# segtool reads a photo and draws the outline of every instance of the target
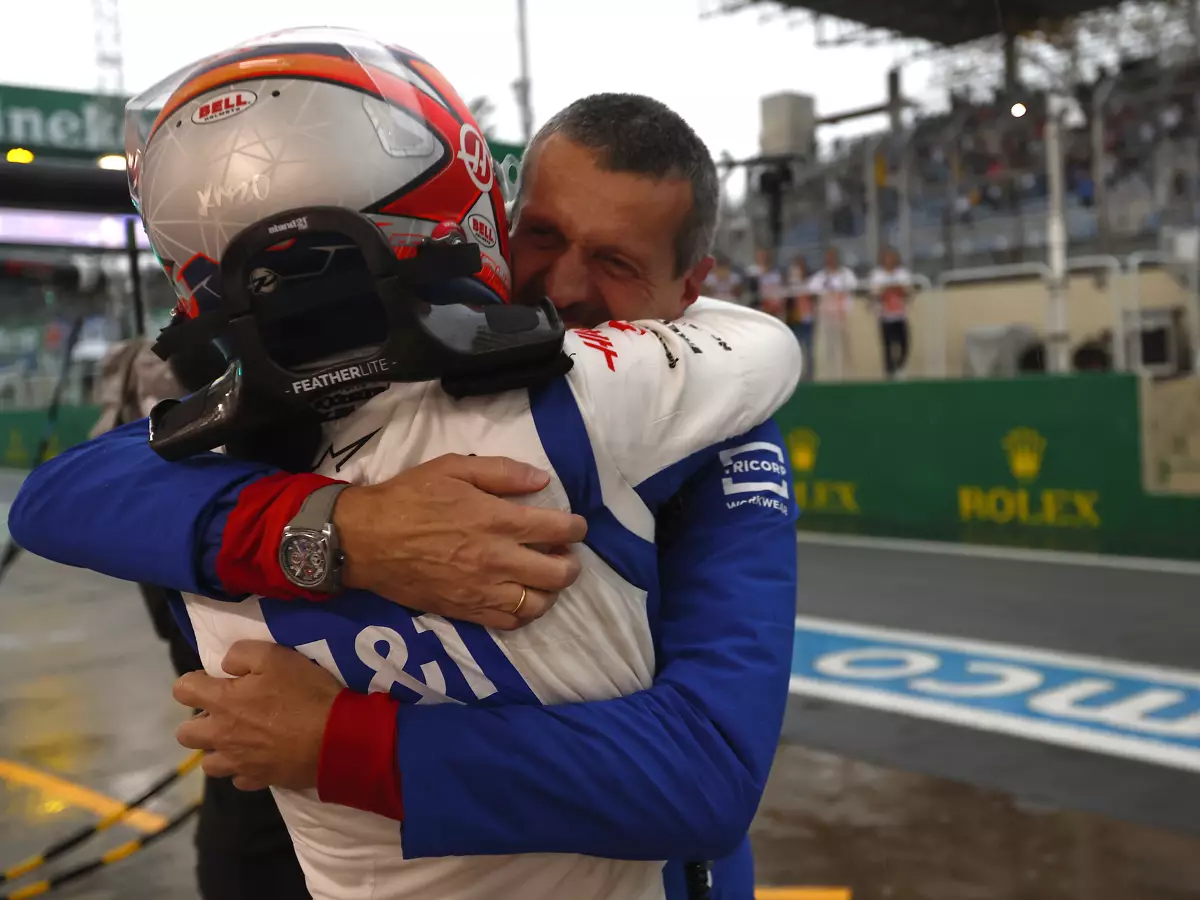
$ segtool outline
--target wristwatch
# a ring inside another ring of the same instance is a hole
[[[306,498],[297,514],[284,528],[280,541],[278,559],[283,573],[290,583],[305,590],[321,593],[335,593],[341,590],[340,578],[343,559],[336,530],[332,522],[332,512],[338,496],[349,485],[340,483],[323,486],[314,491]]]

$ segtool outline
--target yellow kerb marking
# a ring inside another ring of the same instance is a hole
[[[119,813],[123,806],[120,801],[75,783],[9,760],[0,760],[0,780],[28,786],[70,804],[89,811],[103,819]],[[143,810],[132,810],[124,820],[129,826],[145,833],[152,833],[164,827],[168,820],[161,815]]]
[[[841,887],[757,887],[755,893],[756,900],[852,900],[852,893],[849,888]]]

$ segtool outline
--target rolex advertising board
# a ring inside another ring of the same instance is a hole
[[[3,451],[0,455],[0,465],[6,468],[27,469],[32,468],[39,445],[46,436],[47,417],[44,410],[7,410],[0,413],[0,435],[4,442]],[[63,449],[87,441],[91,429],[99,418],[100,408],[92,406],[65,406],[60,409],[54,429],[49,434],[44,459],[51,459]]]
[[[964,522],[981,521],[1003,525],[1011,523],[1036,526],[1076,528],[1099,528],[1101,524],[1098,508],[1101,493],[1096,490],[1051,487],[1041,484],[1039,478],[1044,457],[1048,447],[1048,440],[1035,429],[1021,426],[1010,430],[1000,442],[1011,476],[1011,483],[990,486],[962,485],[958,488],[959,519]]]
[[[851,516],[860,512],[856,495],[857,484],[852,480],[829,477],[822,477],[817,474],[817,465],[821,449],[821,439],[819,433],[808,427],[797,427],[786,432],[785,437],[793,470],[795,499],[801,513],[810,512],[828,515]]]
[[[1149,496],[1142,483],[1137,382],[1134,376],[1104,374],[1057,378],[853,384],[803,384],[777,418],[788,443],[803,529],[1086,551],[1200,558],[1200,498]]]

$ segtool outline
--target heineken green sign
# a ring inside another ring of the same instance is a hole
[[[21,148],[31,151],[37,157],[95,158],[112,154],[123,154],[123,110],[126,99],[121,97],[23,87],[0,85],[0,159],[8,149]]]
[[[53,158],[94,159],[107,155],[124,154],[123,114],[127,98],[20,86],[0,85],[0,161],[9,149],[22,148],[33,153],[34,157]],[[524,148],[517,144],[489,141],[493,157],[500,164],[510,155],[519,161]]]
[[[494,159],[498,162],[502,162],[507,156],[512,156],[518,161],[523,157],[524,148],[522,145],[489,139],[488,144]]]

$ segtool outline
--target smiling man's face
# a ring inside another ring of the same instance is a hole
[[[676,240],[692,208],[692,187],[686,178],[656,178],[604,169],[596,152],[555,133],[537,144],[524,164],[521,200],[511,238],[514,295],[517,302],[535,302],[546,295],[553,301],[568,327],[591,327],[611,319],[676,319],[697,297],[713,262],[709,256],[682,272],[677,269]]]

